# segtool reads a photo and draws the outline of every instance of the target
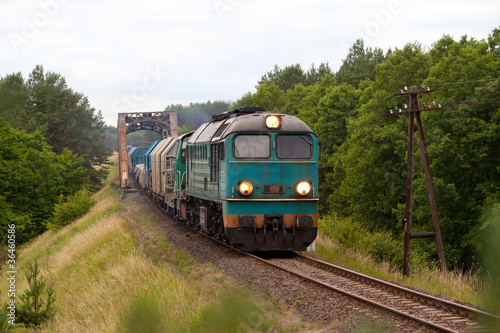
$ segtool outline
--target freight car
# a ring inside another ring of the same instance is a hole
[[[145,175],[146,191],[172,216],[214,237],[224,240],[245,251],[292,250],[304,251],[316,238],[318,222],[318,166],[319,150],[317,138],[306,124],[294,116],[269,112],[261,108],[243,108],[213,116],[211,121],[200,126],[196,131],[174,138],[167,138],[145,154]],[[148,153],[152,161],[148,166]]]

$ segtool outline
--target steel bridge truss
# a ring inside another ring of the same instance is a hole
[[[128,165],[127,142],[126,135],[133,132],[141,130],[150,130],[161,134],[163,139],[169,137],[178,136],[177,125],[177,113],[174,111],[164,111],[160,112],[147,112],[125,113],[118,113],[118,130],[119,152],[119,162],[120,182],[121,188],[129,188],[128,175]]]

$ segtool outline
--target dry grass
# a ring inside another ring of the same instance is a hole
[[[391,266],[388,262],[382,262],[374,260],[371,256],[363,254],[353,249],[347,248],[338,244],[327,237],[319,235],[317,239],[316,252],[313,256],[323,259],[332,263],[371,275],[386,279],[450,298],[480,306],[483,302],[483,297],[489,289],[487,279],[482,278],[480,272],[472,273],[464,273],[457,270],[452,272],[442,273],[438,270],[433,270],[426,268],[417,269],[413,267],[411,277],[404,277],[398,267]]]
[[[160,232],[152,223],[144,226],[153,229],[153,237],[147,240],[151,253],[142,251],[135,230],[124,216],[123,203],[116,194],[117,190],[113,185],[108,185],[94,196],[98,202],[87,215],[56,231],[49,231],[19,248],[17,261],[18,271],[16,291],[18,295],[28,287],[24,274],[28,265],[36,258],[40,265],[42,274],[54,287],[56,299],[56,312],[54,317],[40,328],[40,332],[160,332],[260,331],[273,327],[282,332],[293,332],[309,329],[311,325],[289,320],[296,317],[293,310],[283,311],[280,306],[276,307],[272,300],[259,299],[235,287],[236,283],[209,266],[202,266],[182,251],[178,251],[170,244],[165,244]],[[8,286],[4,269],[0,275],[0,294],[4,296]],[[244,319],[251,313],[260,315],[257,328]],[[16,328],[15,332],[28,332],[27,328]],[[159,256],[156,252],[168,252],[168,256]],[[283,324],[278,322],[285,318]]]
[[[163,314],[155,327],[163,331],[170,327],[186,330],[196,321],[203,309],[213,306],[224,290],[209,283],[198,282],[194,285],[173,267],[165,263],[155,264],[138,251],[137,239],[131,232],[131,228],[119,212],[113,212],[96,219],[116,203],[116,198],[110,197],[97,204],[89,214],[57,232],[46,232],[21,250],[18,263],[21,271],[36,257],[39,261],[43,275],[53,282],[57,300],[57,310],[55,318],[42,328],[41,332],[110,332],[127,331],[129,312],[143,311],[139,305],[139,311],[131,305],[150,299],[157,313]],[[24,278],[18,278],[17,290],[23,290],[28,287]],[[6,287],[4,275],[2,277],[2,291]]]

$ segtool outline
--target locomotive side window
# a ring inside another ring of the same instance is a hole
[[[240,135],[234,138],[234,156],[237,158],[270,158],[270,137],[267,135]]]
[[[287,159],[310,159],[312,155],[312,141],[310,137],[306,135],[277,135],[277,154],[278,158]]]

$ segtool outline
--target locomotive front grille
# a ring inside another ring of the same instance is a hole
[[[263,193],[266,194],[283,194],[284,192],[284,185],[264,185],[263,188]]]

